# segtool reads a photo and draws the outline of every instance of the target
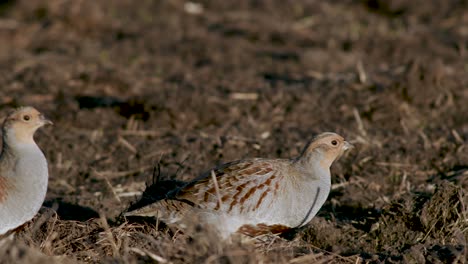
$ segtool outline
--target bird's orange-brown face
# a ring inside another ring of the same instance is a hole
[[[354,146],[348,142],[341,136],[335,133],[326,132],[319,135],[315,137],[306,149],[304,154],[315,152],[320,152],[321,157],[320,164],[324,169],[328,169],[334,161],[340,157],[346,150],[351,148]]]
[[[24,107],[18,109],[12,113],[5,119],[4,123],[3,132],[9,134],[9,136],[13,136],[17,142],[29,142],[33,140],[33,136],[36,130],[41,127],[48,124],[52,124],[52,122],[44,117],[44,115],[32,107]]]

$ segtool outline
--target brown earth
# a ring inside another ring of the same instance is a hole
[[[148,262],[197,263],[465,263],[467,257],[468,223],[468,3],[464,1],[390,1],[376,0],[354,1],[245,1],[106,1],[17,1],[0,1],[0,117],[18,105],[32,105],[44,112],[56,125],[37,132],[36,139],[49,160],[50,182],[45,207],[35,219],[18,232],[15,239],[0,239],[0,263],[48,263],[55,262],[132,263]],[[232,243],[220,243],[203,226],[185,234],[152,220],[125,222],[118,216],[138,199],[147,184],[152,182],[154,168],[160,167],[160,179],[187,180],[219,163],[249,157],[294,157],[312,135],[325,131],[337,131],[358,147],[332,166],[333,188],[327,203],[307,227],[285,237],[266,236],[246,242],[234,239]]]

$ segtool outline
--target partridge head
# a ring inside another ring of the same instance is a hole
[[[5,233],[22,225],[33,218],[40,208],[44,200],[47,188],[48,178],[48,172],[47,161],[44,155],[35,142],[33,137],[37,129],[52,122],[47,119],[38,111],[32,107],[21,107],[12,112],[5,118],[2,128],[2,138],[3,142],[0,157],[0,235]]]
[[[184,222],[190,216],[194,214],[201,215],[201,219],[215,228],[223,238],[237,232],[253,236],[270,232],[275,233],[281,233],[293,228],[301,227],[308,223],[316,214],[327,199],[331,187],[330,166],[347,150],[353,146],[342,138],[339,134],[326,132],[316,136],[303,150],[299,157],[292,159],[268,159],[256,158],[231,162],[220,166],[209,171],[193,181],[169,193],[166,198],[131,212],[127,212],[125,216],[150,216],[157,217],[168,223]]]

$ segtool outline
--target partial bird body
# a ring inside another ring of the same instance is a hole
[[[31,107],[24,107],[18,109],[7,117],[3,124],[3,142],[2,151],[0,155],[0,234],[4,234],[8,231],[16,228],[33,218],[40,208],[44,200],[47,188],[48,178],[48,172],[47,161],[43,153],[34,141],[33,136],[36,130],[40,127],[52,123],[35,109]]]
[[[183,222],[186,217],[196,213],[206,222],[215,227],[224,238],[237,231],[252,236],[269,232],[276,233],[282,233],[289,229],[303,226],[313,218],[325,201],[330,190],[330,164],[350,146],[342,137],[333,133],[324,133],[315,138],[304,150],[300,157],[293,159],[263,159],[259,158],[232,162],[223,165],[208,172],[186,185],[168,194],[167,198],[126,214],[128,216],[153,216],[169,223]]]

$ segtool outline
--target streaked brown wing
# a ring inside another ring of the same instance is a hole
[[[181,189],[176,193],[174,198],[192,203],[199,208],[223,211],[228,212],[240,212],[252,211],[260,206],[268,192],[276,192],[279,187],[278,181],[274,178],[281,177],[273,164],[277,164],[281,162],[287,162],[283,160],[250,159],[252,160],[244,160],[228,163],[214,169],[217,183],[219,187],[219,199],[217,195],[214,181],[210,170]],[[221,200],[221,205],[218,201]]]

